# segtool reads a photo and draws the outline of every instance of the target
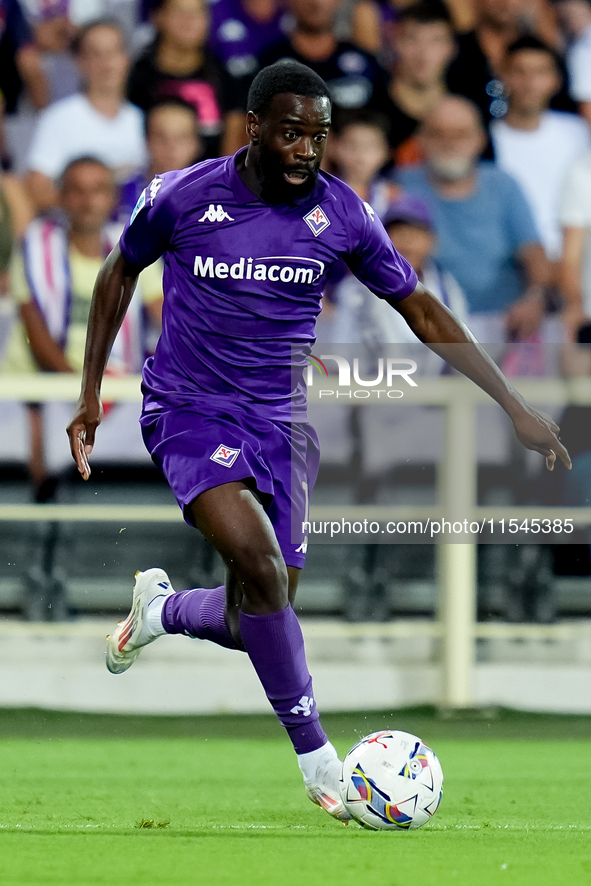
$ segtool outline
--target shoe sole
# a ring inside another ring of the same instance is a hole
[[[145,607],[145,597],[149,587],[142,587],[142,579],[153,571],[158,571],[169,580],[163,570],[148,570],[144,572],[139,571],[135,573],[135,583],[133,591],[132,607],[126,619],[120,623],[112,634],[107,636],[106,665],[109,672],[116,675],[121,674],[128,670],[135,661],[144,647],[142,646],[125,652],[124,648],[131,638],[133,634],[141,631],[143,626],[143,615]]]
[[[307,792],[309,799],[316,805],[323,809],[332,817],[346,825],[352,818],[351,814],[346,809],[341,799],[337,800],[322,791],[318,790],[313,792]]]

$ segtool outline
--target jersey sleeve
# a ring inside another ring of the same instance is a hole
[[[143,269],[154,263],[169,249],[176,220],[173,203],[175,177],[174,172],[155,177],[152,181],[142,192],[120,238],[119,244],[123,257],[131,264]]]
[[[352,273],[376,295],[381,298],[393,297],[400,300],[411,294],[417,286],[418,278],[413,268],[396,250],[382,224],[369,204],[359,201],[355,208],[351,207],[348,215],[353,224],[352,233],[352,243],[349,253],[343,257]]]

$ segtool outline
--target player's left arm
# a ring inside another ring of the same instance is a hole
[[[494,362],[475,339],[465,325],[419,282],[413,293],[405,298],[386,297],[386,301],[401,314],[417,337],[453,367],[470,379],[487,393],[502,407],[512,420],[516,436],[525,447],[545,455],[547,468],[552,471],[557,456],[570,470],[571,461],[567,451],[558,438],[559,427],[548,415],[535,409],[514,389]]]

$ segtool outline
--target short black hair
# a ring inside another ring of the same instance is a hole
[[[101,167],[108,172],[111,178],[114,187],[115,184],[115,178],[113,169],[106,163],[98,157],[90,155],[83,155],[70,160],[63,170],[59,178],[59,187],[64,188],[65,181],[71,171],[81,165],[91,164]]]
[[[397,18],[400,23],[411,21],[426,24],[441,22],[446,24],[453,28],[452,20],[449,12],[445,4],[439,0],[418,0],[418,1],[402,8],[398,12]]]
[[[181,97],[177,95],[164,96],[156,100],[146,111],[144,115],[144,132],[147,137],[149,130],[151,117],[153,113],[162,108],[177,108],[188,112],[193,118],[197,132],[199,129],[199,120],[197,111],[194,105]]]
[[[552,58],[557,69],[562,75],[563,71],[563,63],[561,58],[554,48],[533,35],[523,35],[514,41],[508,46],[505,56],[507,60],[516,54],[521,51],[528,50],[543,52]]]
[[[330,94],[327,86],[320,76],[307,66],[291,59],[284,59],[264,68],[256,75],[249,90],[247,104],[247,110],[257,115],[264,114],[268,109],[275,95],[286,93],[312,98],[330,98]]]
[[[363,126],[380,131],[386,140],[390,141],[391,129],[389,121],[385,114],[365,108],[365,109],[350,110],[348,109],[338,111],[336,117],[333,121],[333,133],[337,136],[342,135],[344,131],[353,126]]]

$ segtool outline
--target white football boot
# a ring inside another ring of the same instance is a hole
[[[167,572],[158,568],[153,568],[142,572],[138,571],[135,575],[132,608],[127,618],[119,623],[113,634],[107,637],[106,664],[109,671],[114,674],[122,674],[135,662],[142,648],[167,632],[161,626],[160,615],[165,599],[174,593]]]
[[[312,802],[325,810],[333,817],[345,824],[351,819],[351,815],[346,809],[341,798],[339,786],[342,769],[342,765],[333,746],[329,742],[325,747],[308,755],[298,756],[298,761],[304,776],[304,784],[307,795]],[[304,763],[303,758],[307,757],[311,758],[314,754],[313,762],[317,765],[311,767],[312,759]]]

